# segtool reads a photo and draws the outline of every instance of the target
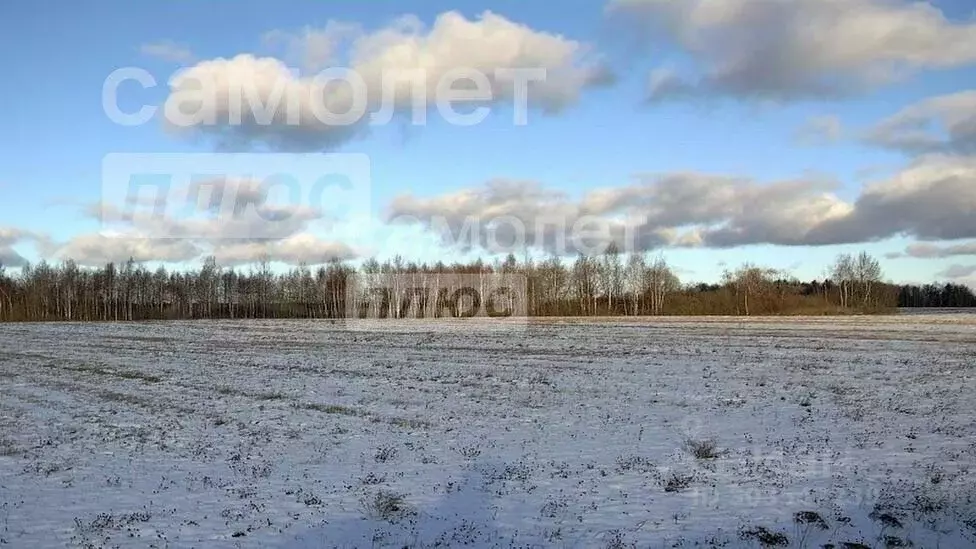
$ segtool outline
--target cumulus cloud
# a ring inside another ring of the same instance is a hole
[[[976,265],[971,265],[967,266],[954,264],[938,274],[939,276],[951,279],[963,279],[975,274],[976,274]]]
[[[810,117],[794,134],[794,140],[801,145],[822,145],[834,143],[840,140],[843,135],[843,125],[841,121],[837,116],[830,115]]]
[[[907,246],[903,253],[890,254],[892,258],[905,257],[928,259],[945,258],[959,256],[976,255],[976,242],[970,242],[954,245],[942,246],[926,243],[918,243]]]
[[[637,22],[644,37],[658,48],[676,48],[691,58],[691,66],[687,72],[660,69],[652,79],[651,98],[657,100],[709,96],[724,96],[778,100],[820,99],[842,97],[894,81],[920,70],[955,68],[976,62],[976,24],[953,22],[931,3],[889,0],[612,0],[607,9],[614,15],[624,15],[629,23]]]
[[[22,255],[12,247],[18,244],[29,241],[44,242],[45,236],[13,227],[0,227],[0,266],[16,268],[23,266],[27,261]]]
[[[441,14],[429,29],[413,15],[404,17],[385,28],[368,33],[346,24],[333,22],[320,31],[307,29],[297,36],[277,31],[265,40],[283,41],[302,51],[303,65],[316,68],[348,67],[333,73],[327,82],[324,73],[304,74],[276,58],[248,54],[202,61],[170,79],[170,93],[163,108],[168,126],[212,137],[220,147],[237,148],[260,145],[279,150],[329,150],[364,133],[371,123],[386,123],[385,103],[391,103],[394,113],[425,114],[435,103],[439,83],[476,71],[486,77],[487,88],[476,104],[508,103],[516,101],[516,84],[523,78],[508,69],[545,69],[545,80],[528,82],[527,106],[552,114],[576,102],[583,89],[608,82],[607,69],[586,45],[559,35],[538,31],[488,11],[473,21],[454,11]],[[470,81],[460,77],[451,89],[471,92]],[[420,74],[411,80],[404,75]],[[340,53],[347,52],[344,64]]]
[[[193,52],[187,47],[171,41],[159,41],[161,42],[147,43],[140,45],[140,52],[145,55],[170,62],[183,64],[193,62],[195,59]]]
[[[184,240],[148,238],[123,234],[81,234],[65,242],[49,246],[49,255],[56,260],[73,260],[81,266],[102,266],[110,262],[121,263],[131,258],[137,262],[155,261],[176,263],[193,260],[201,255],[202,250],[190,242]]]
[[[352,248],[340,242],[328,241],[307,233],[298,233],[277,241],[220,242],[213,248],[212,253],[218,263],[224,265],[249,264],[264,260],[281,262],[291,264],[307,263],[312,265],[325,263],[333,259],[347,260],[358,256]]]
[[[16,251],[9,247],[0,247],[0,267],[10,267],[17,268],[23,266],[27,260]]]
[[[591,215],[590,204],[573,202],[562,192],[545,188],[537,182],[499,179],[490,181],[480,188],[464,190],[435,198],[424,199],[406,195],[395,197],[388,208],[387,222],[393,225],[418,223],[436,233],[445,245],[464,251],[480,248],[496,253],[520,250],[527,246],[568,252],[604,247],[612,241],[623,242],[625,232],[630,226],[626,220],[606,219]],[[662,235],[643,235],[654,240]]]
[[[810,243],[827,244],[870,241],[898,235],[915,237],[924,240],[953,240],[976,237],[976,164],[976,157],[932,155],[917,159],[909,166],[888,179],[866,186],[847,215],[816,227],[809,235]]]
[[[549,190],[534,182],[495,180],[480,188],[429,199],[420,199],[407,195],[397,197],[392,203],[387,217],[391,223],[419,222],[455,245],[486,248],[494,252],[519,251],[523,245],[570,255],[579,251],[595,253],[613,242],[621,249],[646,250],[667,246],[697,247],[726,247],[763,242],[789,245],[802,243],[807,233],[819,224],[846,215],[849,207],[831,193],[833,185],[823,181],[791,181],[762,185],[750,180],[696,173],[642,176],[634,185],[596,190],[576,202],[557,191]]]
[[[307,228],[312,221],[320,219],[320,213],[316,209],[299,205],[265,205],[255,208],[250,208],[236,212],[220,212],[210,216],[178,217],[149,215],[138,220],[133,226],[140,232],[154,238],[173,238],[215,240],[248,240],[252,239],[273,240],[284,238]]]
[[[56,259],[73,259],[83,265],[102,265],[108,262],[123,262],[131,258],[138,262],[153,261],[181,263],[212,255],[225,264],[235,265],[256,262],[266,259],[291,263],[323,263],[333,258],[348,259],[357,253],[346,245],[313,234],[319,232],[327,234],[338,220],[314,205],[275,202],[269,188],[252,179],[222,178],[192,184],[165,197],[167,199],[188,197],[186,203],[171,204],[135,196],[128,204],[108,202],[89,205],[83,209],[86,215],[99,221],[102,231],[95,234],[82,234],[62,243],[48,242],[43,246],[46,255]]]
[[[84,266],[102,266],[109,262],[122,263],[130,259],[139,262],[183,263],[200,259],[206,256],[214,256],[219,264],[232,266],[257,263],[264,260],[295,264],[303,262],[312,265],[325,263],[334,258],[347,259],[356,257],[356,252],[345,244],[323,239],[307,233],[301,233],[275,240],[215,240],[164,238],[146,238],[122,233],[112,234],[83,234],[49,248],[49,256],[57,260],[71,259]]]
[[[27,238],[31,234],[26,231],[17,228],[9,227],[0,227],[0,245],[10,245],[22,239]]]
[[[642,251],[665,246],[723,248],[759,244],[813,246],[867,242],[904,235],[925,240],[951,240],[976,237],[976,157],[931,156],[922,158],[890,178],[867,185],[852,203],[835,195],[836,182],[811,178],[763,183],[749,179],[691,172],[641,176],[631,185],[594,190],[578,200],[536,182],[497,180],[480,187],[426,199],[403,194],[392,201],[387,217],[391,224],[417,223],[460,248],[480,247],[498,253],[532,247],[562,253],[593,252],[612,242],[625,249]],[[946,250],[958,255],[969,249],[962,245]]]
[[[272,58],[260,58],[245,54],[229,59],[220,58],[201,62],[173,77],[170,82],[171,91],[163,107],[167,126],[177,132],[190,132],[212,138],[219,149],[244,149],[260,144],[274,150],[305,151],[333,148],[363,133],[366,129],[360,118],[346,119],[340,114],[350,112],[356,98],[352,88],[336,80],[326,84],[318,84],[311,78],[300,78],[282,61]],[[337,113],[332,119],[330,113]]]
[[[274,181],[246,178],[222,177],[167,188],[166,193],[157,193],[155,188],[150,188],[149,192],[116,197],[120,202],[105,201],[85,207],[86,214],[99,220],[104,228],[113,229],[121,228],[152,238],[190,238],[206,240],[229,239],[281,239],[308,228],[311,223],[318,222],[327,225],[337,220],[337,213],[324,210],[328,196],[323,189],[322,204],[312,204],[313,197],[303,195],[296,203],[291,192],[275,193]]]
[[[938,152],[953,153],[976,153],[976,89],[948,95],[930,98],[902,110],[879,124],[869,132],[866,141],[872,144],[913,154]]]
[[[277,239],[248,239],[150,238],[121,232],[105,234],[100,233],[79,235],[62,243],[52,243],[45,247],[46,255],[56,260],[72,259],[83,266],[101,266],[109,262],[122,263],[132,258],[136,262],[156,262],[179,263],[194,261],[212,255],[220,264],[227,265],[253,264],[264,260],[295,264],[303,262],[312,265],[325,263],[334,258],[349,259],[357,256],[356,251],[342,243],[321,238],[308,233],[298,233]]]
[[[286,61],[299,63],[303,70],[311,72],[318,72],[341,61],[341,47],[343,43],[362,34],[363,30],[361,25],[331,20],[322,29],[308,26],[298,31],[289,31],[278,29],[269,32],[264,35],[263,40],[266,45],[273,48],[284,46]]]
[[[642,176],[635,185],[591,193],[583,203],[590,204],[590,210],[604,215],[622,211],[641,220],[640,230],[675,231],[684,227],[692,227],[694,231],[684,232],[685,238],[709,247],[727,247],[764,242],[788,245],[802,243],[807,233],[818,224],[846,215],[850,207],[832,193],[836,182],[811,179],[761,184],[753,180],[692,172],[675,174]]]

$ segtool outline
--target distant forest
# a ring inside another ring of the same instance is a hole
[[[513,255],[492,264],[487,262],[418,264],[397,258],[383,263],[371,259],[356,268],[335,258],[315,268],[304,265],[276,274],[266,260],[246,270],[219,266],[211,257],[198,269],[185,271],[149,270],[133,260],[88,270],[69,260],[55,266],[46,262],[22,267],[19,273],[9,273],[0,266],[0,321],[104,321],[173,319],[290,318],[344,318],[348,289],[355,279],[415,281],[421,285],[439,275],[496,276],[518,275],[525,281],[521,299],[529,316],[764,315],[819,315],[893,312],[897,307],[976,307],[976,297],[968,286],[953,284],[916,286],[885,283],[878,261],[866,253],[838,256],[825,280],[803,282],[774,270],[747,264],[724,273],[720,284],[683,284],[664,258],[622,254],[612,247],[598,256],[581,255],[569,264],[556,257],[541,261],[518,261]]]

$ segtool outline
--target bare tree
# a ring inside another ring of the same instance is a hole
[[[6,275],[5,267],[0,261],[0,320],[8,319],[13,309],[11,293],[11,285]]]
[[[561,313],[561,303],[565,297],[569,282],[569,276],[559,257],[553,255],[541,263],[536,270],[535,285],[537,292],[537,307],[533,312],[540,315],[552,315]]]
[[[645,279],[647,268],[645,259],[642,254],[632,253],[629,258],[624,273],[625,287],[625,291],[630,304],[630,314],[635,316],[640,314],[643,309],[643,297],[645,290]]]
[[[853,278],[856,283],[860,297],[861,306],[867,308],[872,306],[873,292],[875,286],[882,281],[882,272],[880,262],[863,250],[853,262]]]
[[[737,297],[741,296],[745,316],[751,316],[750,300],[763,296],[771,288],[772,280],[777,274],[776,269],[758,267],[750,263],[746,263],[734,272],[726,272],[724,276],[727,285],[732,287]]]
[[[651,301],[651,314],[656,315],[661,315],[668,295],[678,290],[680,286],[680,282],[678,278],[669,267],[666,260],[662,254],[656,258],[654,262],[646,271],[644,278],[645,286],[650,295]]]
[[[831,276],[838,286],[840,294],[840,303],[841,307],[846,308],[850,306],[850,296],[855,276],[854,260],[850,254],[840,254],[836,259],[834,264],[831,269]]]
[[[623,268],[620,256],[620,251],[615,242],[611,242],[607,247],[603,254],[599,267],[599,272],[600,284],[607,299],[608,308],[611,315],[614,311],[614,299],[620,296],[623,292]]]
[[[593,315],[596,311],[597,279],[598,275],[598,268],[593,259],[581,253],[577,258],[573,266],[573,280],[575,295],[579,309],[579,314],[586,315]]]

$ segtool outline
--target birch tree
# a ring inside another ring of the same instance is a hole
[[[840,254],[837,257],[831,269],[831,276],[835,281],[838,286],[840,297],[840,304],[842,308],[848,308],[850,305],[850,295],[855,277],[855,271],[854,260],[850,254]]]
[[[882,281],[882,272],[880,262],[863,250],[854,261],[853,266],[853,278],[857,284],[860,300],[862,307],[868,307],[872,306],[873,292],[875,286]]]
[[[651,314],[656,315],[661,315],[668,295],[677,290],[680,286],[680,282],[678,278],[671,269],[663,256],[658,256],[650,267],[646,271],[644,278],[647,290],[649,292],[651,300]]]
[[[623,291],[623,267],[621,261],[619,249],[615,243],[611,242],[607,247],[603,254],[599,267],[600,283],[607,300],[609,312],[612,314],[614,310],[614,300],[619,298]]]

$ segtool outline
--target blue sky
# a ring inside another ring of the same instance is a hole
[[[103,227],[84,210],[102,199],[102,159],[110,153],[186,153],[215,151],[205,131],[195,138],[165,130],[162,119],[128,128],[111,121],[102,108],[103,82],[114,69],[136,66],[151,73],[161,85],[147,91],[129,83],[118,92],[121,109],[163,104],[171,92],[165,81],[178,69],[243,54],[275,58],[292,67],[302,64],[303,30],[320,31],[331,21],[358,23],[365,36],[389,27],[396,18],[411,13],[427,26],[415,34],[426,39],[439,16],[453,10],[477,25],[486,9],[525,30],[584,45],[615,78],[612,84],[580,85],[574,100],[554,114],[531,109],[527,126],[513,126],[509,104],[500,100],[484,123],[471,127],[455,127],[432,113],[423,128],[394,123],[320,151],[368,154],[372,162],[371,205],[380,225],[399,195],[414,196],[412,215],[455,204],[444,196],[481,190],[493,179],[527,182],[565,194],[566,203],[582,207],[589,192],[599,189],[634,192],[634,203],[654,212],[663,188],[645,175],[692,174],[703,181],[703,196],[668,208],[690,210],[688,221],[672,221],[666,228],[703,237],[694,243],[663,240],[641,251],[663,252],[688,280],[715,280],[723,268],[747,261],[784,269],[803,279],[819,278],[837,253],[866,250],[882,259],[887,277],[897,281],[927,281],[965,272],[976,259],[957,250],[976,236],[974,195],[955,196],[943,218],[938,213],[943,180],[917,181],[919,198],[891,199],[897,174],[916,164],[925,175],[948,162],[973,189],[971,134],[955,132],[940,149],[895,147],[899,135],[879,126],[902,109],[935,98],[969,91],[974,84],[976,28],[965,1],[941,1],[922,12],[903,2],[852,0],[846,13],[823,12],[823,0],[801,0],[792,8],[761,11],[763,25],[778,24],[783,33],[752,39],[765,30],[749,28],[754,18],[729,16],[710,27],[701,18],[721,3],[745,12],[763,4],[752,0],[691,0],[683,11],[654,0],[539,2],[351,2],[218,2],[214,1],[128,2],[108,0],[58,3],[57,10],[20,0],[0,6],[0,61],[7,84],[0,91],[10,122],[1,138],[5,161],[0,164],[0,229],[22,235],[5,239],[6,261],[74,258],[97,265],[133,248],[95,236]],[[387,257],[397,253],[422,259],[459,257],[460,252],[445,249],[421,227],[391,226],[365,237],[346,227],[343,243]],[[841,206],[826,219],[797,219],[799,228],[785,228],[777,209],[799,208],[807,202],[762,189],[795,180],[832,181],[831,195]],[[893,22],[892,14],[918,19],[923,39],[901,45],[895,38],[860,38]],[[650,75],[656,70],[702,82],[666,97],[649,95]],[[954,121],[963,126],[976,102],[960,101],[950,107],[922,109],[925,123]],[[486,205],[524,200],[512,212],[529,215],[548,206],[529,197],[501,197],[479,192]],[[827,21],[813,45],[789,34],[806,20]],[[718,196],[709,189],[722,187],[709,178],[742,180],[752,191]],[[484,46],[470,40],[443,51],[484,61]],[[814,143],[802,142],[797,137],[814,120],[833,121]],[[272,31],[296,37],[291,48],[270,44],[266,37]],[[737,63],[726,80],[706,78],[729,61]],[[858,202],[868,185],[880,186],[864,208]],[[864,29],[852,39],[843,29],[848,18]],[[729,35],[740,52],[715,49]],[[735,227],[736,237],[720,239],[721,226]],[[708,203],[708,222],[692,214]],[[532,53],[532,63],[544,64],[554,58]],[[777,67],[776,62],[797,51],[804,54]],[[153,246],[143,246],[148,263],[166,259],[151,257]],[[294,243],[283,261],[301,256]],[[325,243],[337,234],[314,233]],[[471,212],[443,211],[449,217]],[[194,262],[181,256],[176,264]]]

